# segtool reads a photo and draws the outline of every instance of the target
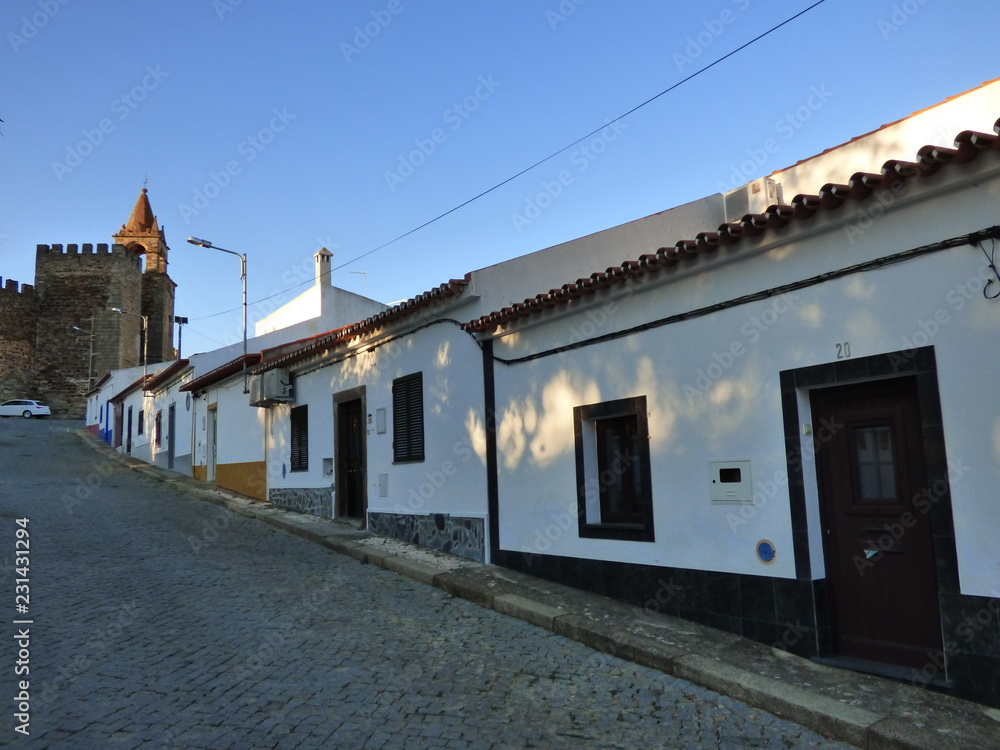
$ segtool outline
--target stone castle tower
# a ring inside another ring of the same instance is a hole
[[[0,292],[0,400],[19,397],[44,400],[57,416],[78,417],[83,414],[86,392],[106,371],[143,365],[143,315],[148,319],[147,364],[173,360],[172,329],[175,285],[166,273],[168,249],[163,229],[158,226],[144,187],[127,222],[113,237],[115,244],[81,245],[37,245],[34,286],[7,280]],[[126,313],[112,312],[117,307]]]

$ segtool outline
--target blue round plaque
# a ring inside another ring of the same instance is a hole
[[[776,557],[776,549],[773,543],[768,540],[762,540],[757,543],[756,550],[758,558],[762,563],[767,564],[773,563]]]

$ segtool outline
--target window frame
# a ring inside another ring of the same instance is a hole
[[[425,458],[425,442],[422,371],[394,379],[392,383],[393,464],[424,462]]]
[[[144,435],[144,415],[145,410],[141,408],[138,412],[137,421],[137,435]]]
[[[647,408],[645,395],[574,407],[574,426],[579,536],[583,538],[654,542],[655,538]],[[610,497],[608,493],[609,483],[601,481],[601,477],[614,466],[621,466],[622,454],[610,456],[602,452],[598,439],[599,432],[614,430],[615,424],[627,426],[626,433],[630,431],[634,444],[629,453],[630,460],[616,476],[625,477],[635,493],[630,495],[633,520],[608,519]]]
[[[289,472],[306,472],[309,468],[308,410],[308,404],[291,407],[289,414],[290,436],[289,441],[290,449]]]

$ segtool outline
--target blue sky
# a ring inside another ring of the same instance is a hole
[[[721,190],[752,151],[775,135],[780,145],[745,182],[1000,76],[995,47],[1000,4],[983,0],[829,0],[607,128],[602,126],[812,5],[815,0],[712,0],[704,2],[560,0],[474,2],[397,0],[269,2],[265,0],[101,0],[7,0],[0,11],[0,115],[4,137],[0,141],[0,276],[31,282],[36,243],[106,242],[127,218],[147,175],[150,201],[171,246],[169,273],[178,284],[176,312],[192,319],[184,334],[185,354],[240,339],[240,287],[236,259],[185,243],[190,234],[249,255],[249,298],[252,320],[291,298],[312,278],[312,254],[322,245],[334,252],[335,284],[386,302],[408,298],[465,272],[644,216]],[[513,176],[597,129],[594,135],[445,217],[375,252],[371,252]]]

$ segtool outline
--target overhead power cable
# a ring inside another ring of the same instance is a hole
[[[331,271],[339,270],[375,253],[429,226],[485,196],[567,151],[583,141],[596,135],[611,125],[634,113],[766,37],[827,1],[818,0],[804,9],[753,38],[630,109],[580,137],[485,190],[386,242],[359,255],[331,269]],[[281,295],[300,287],[313,283],[309,280],[257,300],[250,304],[256,304]],[[191,320],[201,320],[229,313],[242,308],[233,308],[229,310]]]

